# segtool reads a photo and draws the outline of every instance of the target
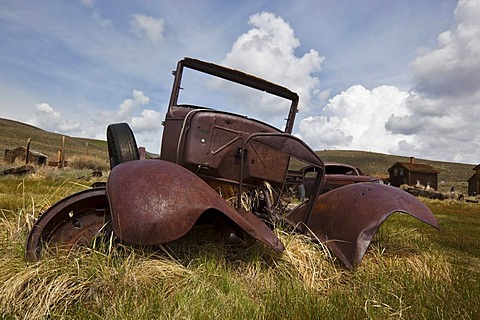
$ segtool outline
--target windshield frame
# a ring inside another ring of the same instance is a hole
[[[181,81],[184,68],[188,68],[194,70],[235,83],[268,93],[281,98],[291,101],[288,115],[286,119],[286,123],[284,132],[291,134],[293,130],[295,117],[298,110],[299,97],[298,94],[282,86],[243,72],[235,69],[233,69],[196,59],[186,57],[178,62],[176,70],[172,72],[175,77],[171,94],[169,105],[169,112],[171,113],[174,108],[178,107],[178,99],[181,88]]]

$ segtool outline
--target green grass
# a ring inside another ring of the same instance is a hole
[[[66,195],[87,188],[93,180],[87,181],[82,171],[61,171],[25,177],[0,177],[0,314],[6,319],[300,319],[480,319],[480,237],[480,205],[434,201],[425,201],[439,219],[441,230],[436,230],[406,215],[396,214],[389,218],[379,231],[359,268],[353,271],[346,270],[321,246],[302,236],[281,228],[275,230],[287,248],[283,255],[277,255],[256,241],[249,239],[244,244],[232,245],[225,243],[213,229],[205,226],[195,228],[186,236],[173,244],[152,248],[130,247],[107,241],[93,248],[62,254],[48,254],[40,262],[28,263],[24,260],[25,242],[29,228],[41,211]]]

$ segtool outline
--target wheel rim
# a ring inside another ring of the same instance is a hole
[[[107,229],[110,219],[110,212],[105,188],[96,188],[83,191],[62,199],[46,211],[35,223],[28,237],[26,248],[26,259],[30,261],[35,261],[39,259],[45,248],[68,249],[79,246],[89,246],[97,236]]]

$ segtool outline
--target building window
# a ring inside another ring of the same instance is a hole
[[[393,173],[394,171],[394,176],[398,176],[398,169],[396,168],[394,168],[394,169]]]
[[[404,175],[404,168],[400,168],[399,171],[399,175],[402,176]]]

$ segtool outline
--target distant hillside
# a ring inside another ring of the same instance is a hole
[[[56,160],[58,150],[62,143],[62,139],[63,135],[45,131],[36,127],[19,122],[0,118],[0,150],[3,158],[3,153],[5,149],[12,149],[21,146],[25,146],[28,138],[32,138],[31,148],[46,155],[52,160]],[[406,157],[363,151],[325,150],[316,152],[324,161],[331,162],[339,162],[346,163],[358,166],[367,174],[384,178],[388,176],[387,170],[397,161],[408,162],[410,159]],[[465,164],[446,162],[434,161],[422,159],[414,159],[418,163],[424,163],[429,164],[439,171],[439,187],[440,191],[446,191],[453,185],[461,192],[466,193],[467,181],[474,173],[472,169],[479,164]],[[66,158],[76,155],[84,155],[88,153],[108,160],[108,150],[106,141],[65,136],[65,140]]]
[[[23,123],[11,120],[0,118],[0,145],[1,157],[3,161],[3,154],[5,149],[13,149],[22,146],[26,146],[27,140],[31,138],[30,148],[48,156],[50,160],[56,161],[59,148],[62,146],[62,139],[64,135],[48,132],[33,126]],[[65,156],[67,160],[74,155],[83,155],[87,154],[100,157],[101,158],[108,159],[107,141],[65,136]]]

